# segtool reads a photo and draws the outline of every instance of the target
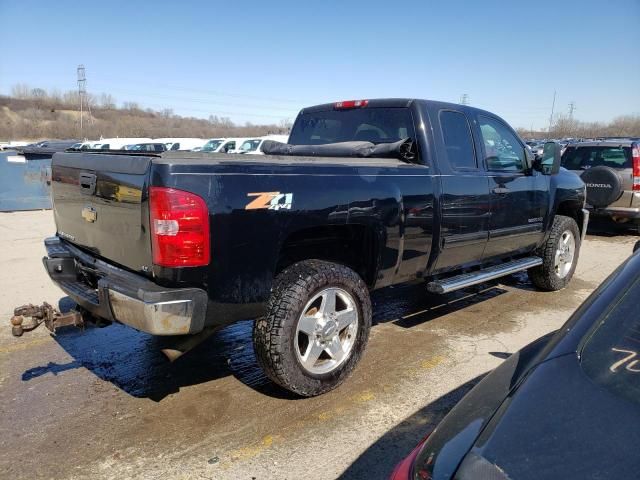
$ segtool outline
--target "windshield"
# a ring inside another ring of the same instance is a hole
[[[637,303],[640,296],[640,275],[632,284],[622,292],[618,298],[612,303],[613,306],[600,321],[601,325],[587,342],[582,352],[582,368],[591,379],[611,392],[634,402],[640,403],[640,310]]]
[[[613,147],[601,146],[585,146],[581,147],[568,147],[562,157],[562,166],[569,170],[575,170],[586,169],[598,166],[605,166],[613,168],[631,168],[631,149],[628,147],[611,146]]]
[[[317,112],[312,112],[299,115],[293,127],[289,140],[289,144],[296,145],[319,145],[351,141],[367,141],[375,144],[384,143],[392,143],[408,137],[415,139],[415,133],[409,108],[366,108],[361,108],[345,110],[332,110]]]
[[[261,139],[252,139],[246,141],[241,145],[239,150],[242,151],[246,152],[255,151],[258,147],[261,141]]]
[[[201,151],[213,151],[217,150],[219,146],[223,143],[223,139],[216,139],[208,141],[204,146],[203,146]]]

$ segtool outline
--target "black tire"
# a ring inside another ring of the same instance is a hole
[[[574,219],[570,217],[560,215],[556,215],[549,236],[538,252],[538,254],[543,260],[543,264],[528,270],[528,275],[533,284],[539,289],[547,291],[555,291],[560,290],[566,286],[570,281],[575,271],[579,257],[581,236],[579,229]],[[568,231],[572,233],[575,241],[575,250],[573,258],[573,262],[569,271],[564,277],[559,276],[556,271],[555,264],[555,257],[558,246],[563,234]]]
[[[254,348],[258,362],[268,377],[282,387],[299,395],[307,397],[319,395],[335,388],[347,378],[361,358],[367,343],[371,324],[372,311],[368,288],[358,274],[346,266],[319,260],[305,260],[292,265],[277,276],[267,306],[266,316],[255,321],[253,335]],[[297,323],[307,303],[319,292],[330,287],[339,288],[349,293],[353,299],[358,312],[358,328],[355,340],[347,358],[334,370],[325,374],[314,374],[306,370],[298,359],[295,351],[296,331]]]

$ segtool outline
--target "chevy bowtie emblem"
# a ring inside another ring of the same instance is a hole
[[[82,209],[82,217],[88,222],[92,223],[96,221],[97,215],[96,209],[90,206],[87,206]]]

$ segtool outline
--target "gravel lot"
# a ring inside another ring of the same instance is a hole
[[[9,322],[14,306],[31,302],[58,304],[63,295],[47,278],[39,258],[45,254],[41,239],[55,231],[51,211],[0,213],[0,264],[5,275],[0,279],[0,413],[0,470],[6,479],[75,478],[329,479],[386,478],[394,466],[486,372],[497,366],[503,358],[540,336],[561,326],[573,311],[608,274],[630,254],[636,235],[589,234],[583,247],[577,273],[568,289],[550,294],[535,291],[522,274],[444,297],[428,296],[423,284],[389,289],[374,293],[374,324],[371,339],[363,362],[344,386],[319,398],[297,399],[269,384],[256,365],[250,337],[251,322],[243,321],[224,330],[172,365],[165,361],[152,337],[121,326],[65,331],[53,337],[44,327],[19,339],[11,337]]]

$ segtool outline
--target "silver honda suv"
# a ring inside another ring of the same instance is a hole
[[[640,227],[640,142],[633,139],[622,139],[580,143],[568,146],[562,156],[562,166],[578,174],[586,184],[587,198],[587,206],[591,211],[591,215],[598,216],[607,216],[619,223],[634,223]]]

